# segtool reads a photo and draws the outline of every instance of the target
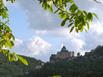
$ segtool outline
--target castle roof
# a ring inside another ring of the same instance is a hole
[[[61,52],[68,52],[68,51],[64,45],[61,50]]]

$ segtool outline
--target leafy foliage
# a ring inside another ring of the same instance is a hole
[[[95,13],[88,12],[84,10],[79,9],[79,8],[74,1],[75,0],[39,0],[42,6],[45,10],[49,10],[50,12],[57,13],[61,19],[63,19],[62,23],[61,21],[61,26],[65,26],[67,21],[69,22],[68,27],[72,28],[71,29],[70,31],[71,33],[74,29],[76,32],[82,32],[83,30],[88,31],[90,26],[90,24],[93,20],[93,17],[97,17]],[[57,11],[54,11],[55,10]]]
[[[28,65],[28,63],[23,57],[19,56],[18,55],[18,59],[23,63],[26,65]]]
[[[56,75],[54,76],[50,76],[53,77],[62,77],[60,75]]]
[[[4,0],[0,0],[0,53],[1,53],[8,57],[8,59],[10,62],[14,61],[18,61],[19,60],[26,65],[28,65],[28,62],[26,60],[15,53],[9,50],[14,46],[14,44],[15,38],[13,34],[12,35],[12,31],[9,26],[9,21],[8,10],[4,3]],[[7,0],[5,1],[9,1],[13,3],[15,0]]]

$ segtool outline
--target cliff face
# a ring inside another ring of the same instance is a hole
[[[74,52],[66,50],[66,47],[64,45],[63,47],[60,52],[59,52],[56,54],[52,54],[50,58],[50,63],[55,63],[59,61],[69,59],[73,59],[74,57]]]

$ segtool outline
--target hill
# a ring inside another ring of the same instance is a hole
[[[72,59],[61,60],[55,63],[48,62],[46,63],[45,64],[41,69],[35,71],[31,71],[28,75],[20,76],[23,77],[48,77],[56,75],[61,75],[63,77],[102,77],[103,75],[103,46],[99,46],[93,50],[90,51],[92,52],[86,52],[84,56],[79,56]]]
[[[26,60],[27,58],[27,60],[29,63],[29,65],[27,66],[19,62],[12,62],[10,63],[6,58],[4,55],[0,54],[0,77],[18,77],[22,75],[27,74],[31,71],[33,70],[34,71],[37,69],[41,68],[41,67],[43,63],[42,61],[34,59],[35,58],[31,58],[29,57],[23,56]]]

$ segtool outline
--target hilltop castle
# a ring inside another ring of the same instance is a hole
[[[50,58],[50,63],[55,63],[59,61],[69,59],[69,60],[74,58],[74,52],[70,51],[67,50],[65,46],[62,47],[64,48],[60,49],[62,50],[56,53],[58,54],[52,54]]]

